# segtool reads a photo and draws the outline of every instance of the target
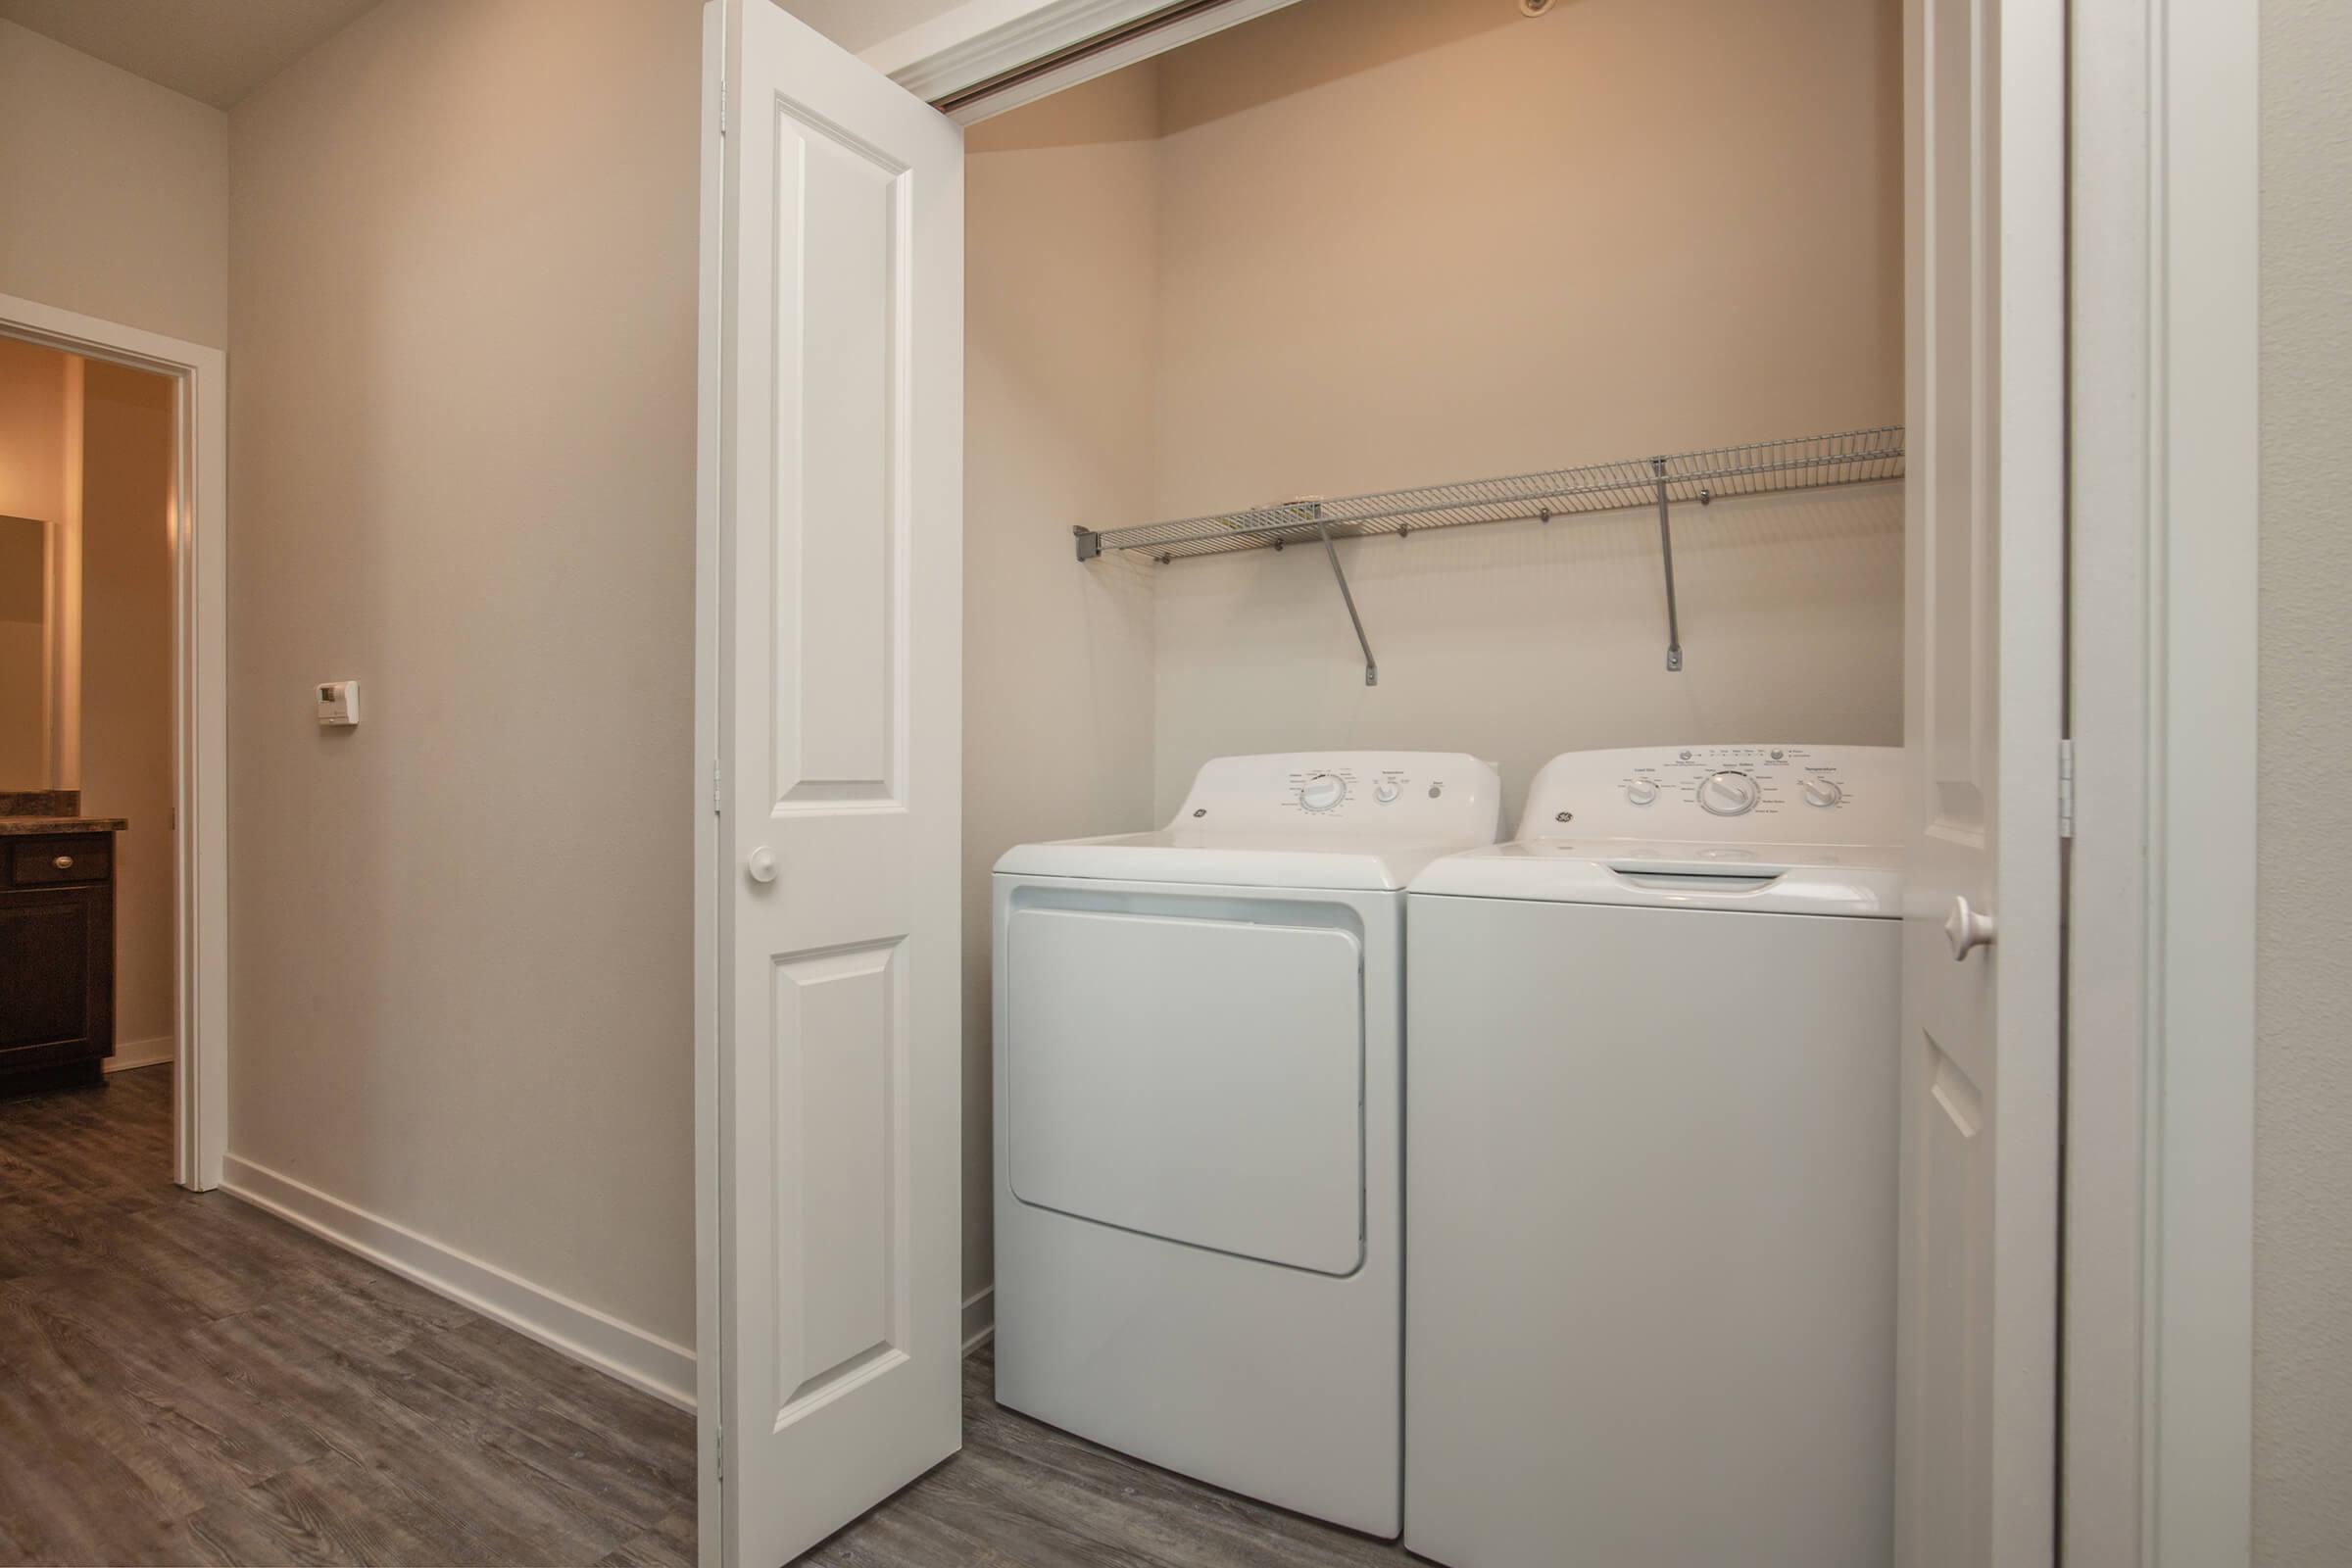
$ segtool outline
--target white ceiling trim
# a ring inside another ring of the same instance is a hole
[[[965,0],[964,4],[865,50],[860,57],[930,103],[1166,10],[1171,0]],[[952,119],[966,125],[1107,74],[1286,6],[1297,0],[1229,0],[1224,4],[1137,36],[949,112]]]

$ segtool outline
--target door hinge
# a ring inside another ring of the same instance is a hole
[[[724,1431],[723,1427],[716,1430],[714,1434],[714,1476],[723,1483],[725,1473],[724,1468]]]
[[[712,767],[711,781],[712,785],[711,808],[714,815],[721,814],[722,808],[721,803],[722,799],[721,790],[722,776],[720,763],[715,759]]]
[[[718,84],[718,130],[722,137],[726,135],[729,123],[728,111],[728,89],[726,80],[723,76]]]
[[[2074,743],[2070,737],[2059,740],[2058,776],[2058,792],[2059,835],[2061,839],[2071,839],[2075,836],[2076,816],[2076,770]]]

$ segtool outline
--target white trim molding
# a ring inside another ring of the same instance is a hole
[[[1169,0],[965,0],[964,4],[866,49],[859,57],[930,104],[1171,9]],[[1297,0],[1224,0],[949,112],[960,123],[973,123],[1287,6]]]
[[[174,749],[177,861],[174,935],[179,1072],[174,1077],[175,1181],[199,1191],[219,1186],[226,1144],[228,992],[226,725],[226,356],[222,351],[7,295],[0,295],[0,334],[170,376],[177,381],[174,595]]]
[[[973,1293],[962,1301],[962,1350],[966,1356],[991,1340],[995,1331],[994,1284]]]
[[[2077,0],[2072,15],[2073,248],[2070,676],[2077,809],[2070,874],[2062,1558],[2076,1568],[2243,1568],[2251,1555],[2252,1212],[2259,387],[2259,69],[2255,8],[2171,0]]]
[[[2152,843],[2156,1047],[2153,1298],[2151,1562],[2167,1568],[2227,1568],[2249,1561],[2252,1524],[2252,1207],[2256,873],[2259,474],[2259,8],[2162,0],[2154,34],[2156,176],[2151,182],[2154,266],[2151,531],[2157,553],[2150,676],[2157,696]]]
[[[234,1197],[505,1326],[682,1409],[694,1410],[697,1370],[695,1352],[269,1168],[233,1155],[225,1157],[222,1190]]]
[[[174,1061],[176,1054],[176,1041],[172,1035],[130,1042],[118,1042],[115,1053],[103,1061],[103,1072],[109,1074],[169,1064]]]

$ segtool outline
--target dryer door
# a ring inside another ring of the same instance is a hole
[[[1334,1275],[1353,1273],[1363,1256],[1363,943],[1354,929],[1284,920],[1281,906],[1267,906],[1260,922],[1096,909],[1015,906],[1008,916],[1008,1150],[1010,1186],[1018,1200],[1080,1218],[1236,1255]]]

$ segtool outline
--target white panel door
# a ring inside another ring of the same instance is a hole
[[[962,144],[956,126],[766,0],[728,7],[721,174],[716,567],[719,795],[717,944],[722,1557],[728,1564],[781,1565],[957,1448],[959,1442],[959,810]]]
[[[2016,0],[1906,0],[1907,395],[1909,439],[1906,742],[1914,775],[1903,953],[1895,1561],[1979,1568],[2049,1562],[2054,1517],[2058,1035],[2057,758],[2062,707],[2064,8]]]

